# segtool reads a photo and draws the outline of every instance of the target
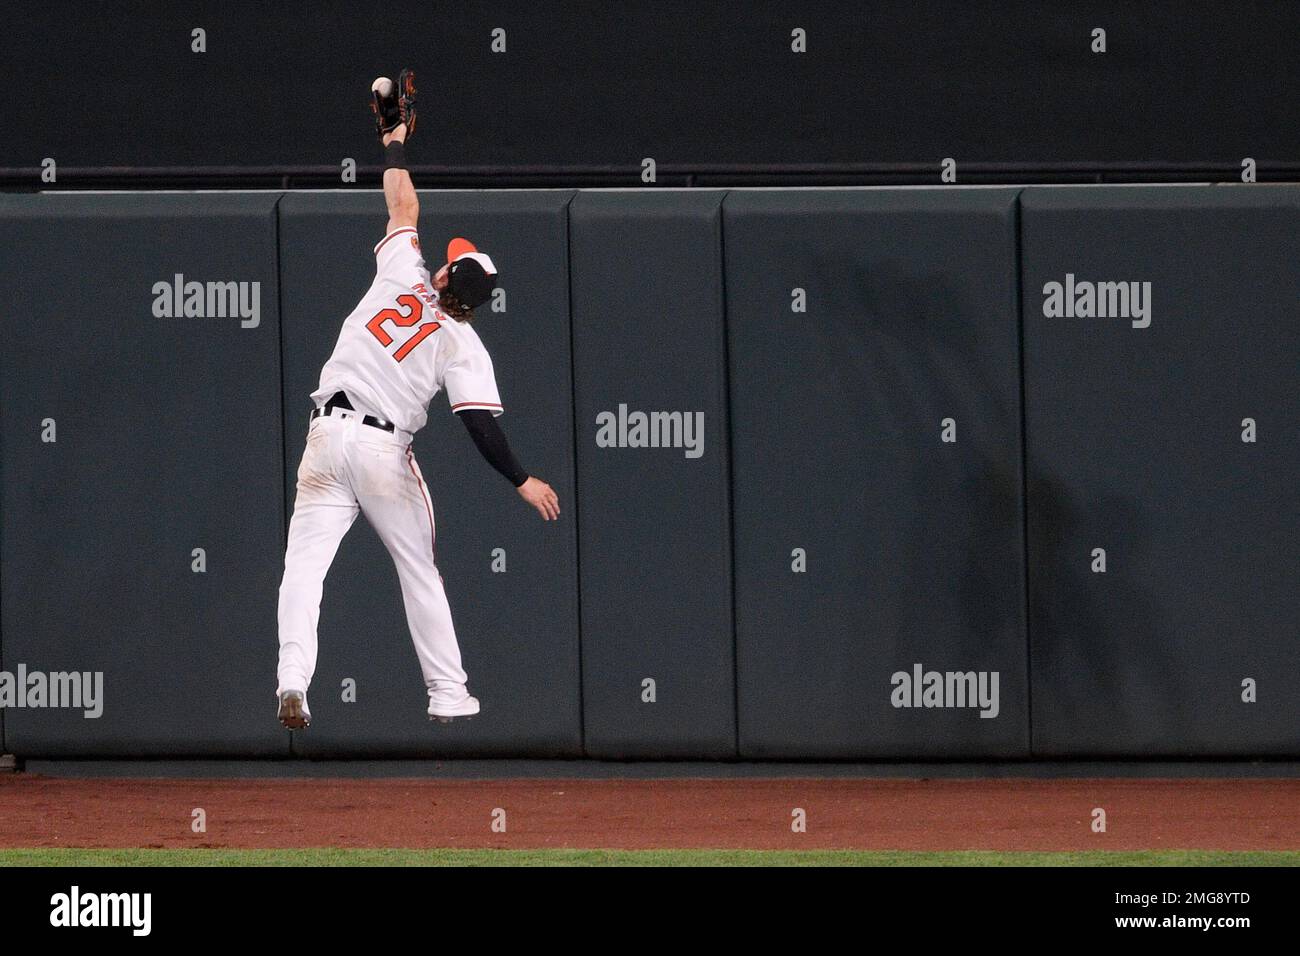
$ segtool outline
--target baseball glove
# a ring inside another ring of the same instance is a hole
[[[402,69],[396,84],[386,77],[379,77],[372,85],[372,96],[371,107],[375,117],[377,135],[381,139],[400,123],[406,123],[408,142],[414,131],[416,122],[415,97],[416,93],[414,71],[409,69]]]

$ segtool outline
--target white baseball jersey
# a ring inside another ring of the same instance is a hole
[[[474,408],[500,415],[503,409],[490,357],[474,329],[437,310],[438,297],[423,259],[415,227],[393,229],[375,248],[377,271],[374,282],[353,312],[346,318],[333,353],[321,372],[319,387],[311,396],[318,406],[339,390],[349,395],[359,411],[373,412],[412,434],[425,425],[429,403],[440,390],[446,390],[452,412]]]

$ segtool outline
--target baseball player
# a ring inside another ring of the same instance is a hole
[[[435,528],[432,498],[411,450],[412,435],[425,424],[429,402],[441,389],[484,457],[546,521],[559,518],[556,492],[520,467],[495,419],[503,410],[490,357],[470,323],[474,308],[489,300],[498,274],[492,259],[461,237],[448,243],[446,261],[432,275],[423,258],[417,231],[418,199],[406,167],[404,145],[416,126],[414,75],[404,69],[397,84],[380,77],[371,88],[377,130],[385,149],[384,192],[389,215],[386,233],[374,248],[377,275],[365,295],[347,318],[315,392],[306,447],[297,474],[297,492],[279,595],[278,717],[287,728],[299,729],[310,725],[307,691],[317,663],[317,627],[323,582],[340,543],[359,512],[365,515],[391,554],[400,579],[408,624],[427,689],[429,718],[445,722],[479,713],[479,701],[469,694],[448,602],[435,560]]]

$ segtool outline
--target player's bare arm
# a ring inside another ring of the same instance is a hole
[[[419,208],[418,197],[406,167],[404,148],[406,141],[414,133],[417,117],[415,102],[416,91],[414,72],[403,69],[396,83],[385,77],[377,78],[372,85],[372,105],[377,131],[385,150],[385,168],[383,176],[383,187],[389,215],[388,232],[404,227],[417,225]]]
[[[383,176],[383,187],[389,216],[387,232],[406,226],[413,227],[417,225],[419,210],[418,197],[409,173],[405,168],[390,168],[385,169]],[[402,122],[391,132],[384,135],[383,142],[386,150],[393,142],[404,146],[407,134],[407,126]]]

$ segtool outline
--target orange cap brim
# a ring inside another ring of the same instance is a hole
[[[459,237],[451,239],[447,247],[447,262],[450,263],[463,254],[468,253],[476,252],[477,250],[473,243],[464,238]]]

